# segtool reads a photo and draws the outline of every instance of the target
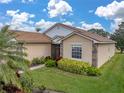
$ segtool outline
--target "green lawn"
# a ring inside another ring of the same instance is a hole
[[[35,82],[36,86],[43,85],[45,85],[47,88],[55,90],[64,91],[66,93],[124,93],[124,54],[116,54],[115,57],[112,58],[111,61],[104,65],[101,69],[102,75],[99,77],[92,77],[80,75],[73,74],[59,70],[55,68],[44,68],[36,70],[31,72],[31,76]]]

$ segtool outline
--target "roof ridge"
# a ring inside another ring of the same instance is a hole
[[[83,32],[90,33],[88,34],[93,34],[106,38],[108,38],[101,35],[87,31],[83,29],[75,27],[76,26],[72,26],[63,24],[62,25],[70,27],[73,29]],[[61,24],[60,22],[59,24]]]

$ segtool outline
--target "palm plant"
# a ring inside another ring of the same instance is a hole
[[[16,66],[19,66],[16,64],[20,63],[18,64],[22,63],[23,65],[23,63],[26,59],[25,60],[26,55],[27,54],[22,51],[25,49],[22,45],[22,43],[18,43],[20,42],[16,41],[15,36],[16,35],[12,32],[8,30],[9,26],[7,26],[3,27],[0,31],[0,81],[2,81],[6,84],[11,84],[15,85],[20,88],[21,88],[21,85],[18,78],[15,73],[16,69],[17,70]]]

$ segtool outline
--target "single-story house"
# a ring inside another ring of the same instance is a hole
[[[61,57],[66,58],[87,62],[94,66],[99,67],[103,65],[106,62],[115,54],[115,44],[116,42],[105,37],[89,32],[85,31],[81,29],[66,25],[64,24],[58,23],[47,29],[44,33],[34,32],[30,32],[16,31],[16,32],[18,35],[16,39],[19,41],[21,41],[25,42],[23,46],[27,48],[26,52],[28,53],[28,59],[31,60],[36,57],[49,56],[54,57],[52,58],[57,58],[61,56]]]

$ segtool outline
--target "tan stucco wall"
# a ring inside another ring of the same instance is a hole
[[[98,44],[98,51],[97,49],[98,53],[97,56],[98,54],[97,67],[103,66],[102,65],[106,62],[113,56],[114,56],[115,52],[115,44]]]
[[[27,59],[30,60],[31,60],[36,57],[40,57],[45,56],[43,57],[47,56],[51,56],[51,44],[26,44],[23,46],[27,49],[24,51],[28,54]]]
[[[71,54],[72,52],[72,44],[78,44],[78,43],[82,45],[82,59],[80,59],[81,60],[86,62],[90,62],[88,63],[92,64],[92,41],[89,40],[78,35],[72,35],[72,36],[64,40],[63,41],[63,58],[68,58],[73,59]],[[78,60],[80,60],[79,59],[75,59]]]

